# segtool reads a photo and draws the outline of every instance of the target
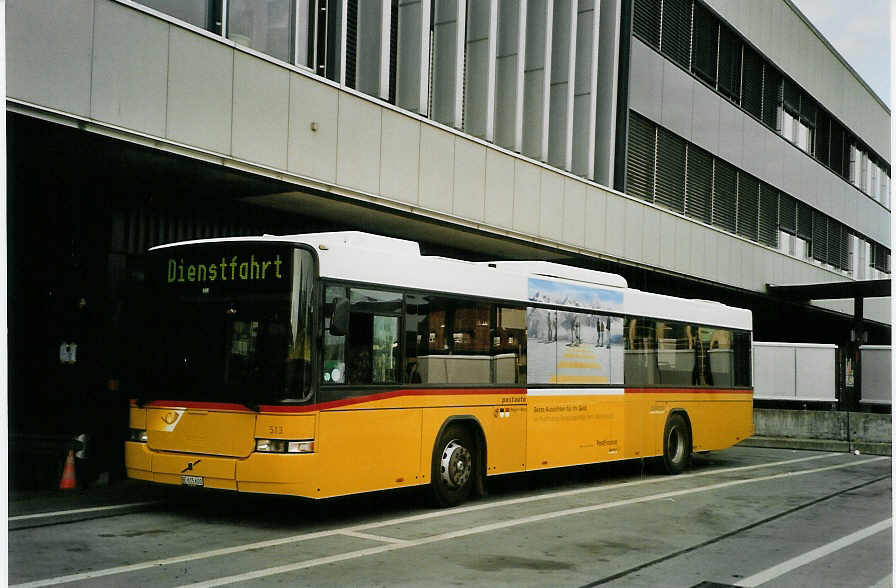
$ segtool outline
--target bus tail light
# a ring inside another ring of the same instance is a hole
[[[312,453],[314,450],[314,439],[298,440],[262,439],[256,439],[256,444],[255,451],[263,453],[290,453],[294,454],[301,453]]]
[[[140,429],[135,429],[131,428],[129,431],[129,435],[128,440],[133,442],[146,443],[147,441],[147,434],[146,430]]]

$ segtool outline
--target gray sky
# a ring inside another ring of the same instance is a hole
[[[876,93],[889,105],[890,103],[890,62],[891,52],[889,36],[889,0],[792,0],[800,10],[827,39]]]

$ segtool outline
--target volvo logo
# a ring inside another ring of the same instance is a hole
[[[195,466],[201,462],[201,459],[200,459],[193,462],[188,462],[187,466],[181,471],[181,473],[185,473],[193,470],[194,466]]]

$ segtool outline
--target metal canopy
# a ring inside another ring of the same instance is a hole
[[[891,282],[888,278],[879,280],[847,281],[799,285],[778,285],[770,284],[766,285],[768,293],[773,294],[794,301],[856,298],[879,297],[887,297],[891,295]]]

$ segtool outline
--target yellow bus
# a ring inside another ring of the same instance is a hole
[[[716,303],[663,296],[630,289],[618,275],[544,262],[475,263],[421,255],[417,243],[357,232],[192,241],[156,247],[148,254],[147,283],[152,292],[154,324],[140,353],[146,370],[130,407],[126,460],[128,477],[160,483],[318,498],[428,484],[438,505],[451,506],[484,489],[488,476],[616,460],[655,458],[673,475],[685,468],[693,452],[726,448],[752,435],[751,312]]]

